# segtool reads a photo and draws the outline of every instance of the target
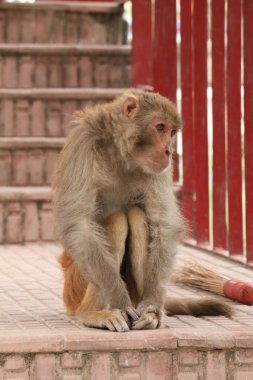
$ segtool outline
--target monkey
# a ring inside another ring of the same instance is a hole
[[[231,315],[231,308],[225,303],[212,298],[203,299],[168,297],[165,290],[165,283],[173,269],[173,263],[178,245],[185,231],[186,226],[173,190],[173,162],[172,158],[177,132],[182,129],[183,122],[174,105],[170,100],[157,93],[131,89],[109,103],[97,105],[74,113],[72,123],[74,128],[68,137],[59,157],[58,165],[53,186],[53,198],[56,233],[63,247],[63,252],[59,260],[64,274],[63,300],[68,313],[77,316],[85,326],[120,332],[144,329],[155,329],[164,326],[164,316],[170,314],[215,315]]]

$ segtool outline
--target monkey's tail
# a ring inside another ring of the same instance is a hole
[[[195,297],[167,296],[165,303],[165,310],[167,315],[182,315],[205,316],[215,316],[222,315],[228,317],[232,315],[232,309],[226,302],[217,299],[213,297],[202,297],[204,298]]]

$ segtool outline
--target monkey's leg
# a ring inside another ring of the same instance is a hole
[[[82,276],[78,267],[71,257],[68,252],[64,251],[59,260],[63,270],[64,276],[63,299],[68,314],[74,315],[84,296],[88,285],[87,280],[86,282],[83,276]]]
[[[132,272],[136,285],[139,301],[143,300],[142,299],[144,288],[144,273],[145,263],[147,255],[148,249],[148,241],[149,235],[148,226],[145,213],[138,207],[134,207],[129,210],[128,215],[128,219],[130,230],[130,257]],[[161,322],[161,315],[152,305],[148,305],[148,307],[144,308],[140,307],[139,310],[140,314],[140,318],[133,323],[132,329],[154,329],[158,327]],[[138,306],[137,309],[138,312]]]
[[[127,331],[129,330],[127,314],[123,311],[116,309],[112,310],[106,309],[107,305],[101,294],[100,290],[94,284],[89,283],[84,297],[76,312],[76,314],[85,325],[90,327],[107,328],[112,331]],[[128,224],[126,215],[122,213],[116,213],[109,216],[105,221],[103,225],[106,231],[109,240],[110,240],[112,252],[115,258],[118,270],[120,273],[120,268],[125,251],[125,243],[128,232]],[[127,312],[133,319],[137,319],[138,317],[133,308],[128,308]]]

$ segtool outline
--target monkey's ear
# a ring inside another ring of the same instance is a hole
[[[130,96],[126,98],[122,105],[122,111],[124,115],[130,118],[133,118],[135,115],[138,108],[137,99],[134,97]]]

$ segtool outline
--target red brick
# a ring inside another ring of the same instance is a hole
[[[178,376],[177,380],[199,380],[199,377],[197,373],[192,373],[186,372],[188,373],[180,373]]]
[[[27,100],[18,100],[16,103],[16,129],[16,136],[28,136],[29,134],[29,104]]]
[[[25,57],[21,57],[20,61],[19,74],[19,81],[18,86],[21,88],[28,88],[32,87],[33,83],[32,84],[33,68],[33,60],[31,56],[23,56]]]
[[[48,102],[47,117],[47,121],[46,126],[47,136],[54,137],[62,136],[61,135],[61,112],[62,114],[61,106],[60,102],[54,101],[50,101],[52,102]]]
[[[124,61],[118,57],[116,57],[118,58],[111,61],[113,62],[110,62],[109,69],[109,82],[110,86],[115,87],[124,87],[125,83],[123,69],[124,65]]]
[[[4,64],[4,60],[0,55],[0,88],[3,88],[3,82],[4,84],[3,79],[3,70]],[[1,17],[0,20],[1,22]]]
[[[14,181],[15,185],[26,185],[27,183],[27,152],[25,151],[15,151],[13,155],[13,173]]]
[[[94,85],[97,87],[104,88],[108,87],[108,66],[107,62],[104,58],[102,59],[97,59],[95,63],[94,74],[94,81],[95,81]]]
[[[253,364],[253,350],[240,350],[235,352],[235,362],[238,363]]]
[[[3,205],[0,204],[0,243],[2,244],[4,241],[4,209]]]
[[[131,367],[136,367],[140,366],[141,361],[140,358],[140,354],[137,352],[123,352],[119,354],[119,366],[128,368]]]
[[[239,370],[234,373],[234,377],[233,380],[252,380],[253,378],[253,370],[249,370],[245,369],[246,370]]]
[[[7,216],[6,231],[6,237],[8,242],[11,243],[21,243],[22,241],[22,219],[21,212],[17,212],[17,213],[10,214]],[[12,211],[11,210],[11,206],[17,204],[9,204],[8,208],[8,212]]]
[[[8,14],[8,18],[4,21],[6,21],[6,42],[11,43],[18,43],[19,41],[20,34],[19,31],[19,22],[20,16],[18,13],[18,12],[13,11],[9,11]],[[11,20],[11,22],[8,21]]]
[[[48,86],[51,87],[58,88],[63,87],[63,85],[62,81],[64,76],[63,71],[63,69],[61,57],[50,57],[48,64]]]
[[[0,43],[4,43],[4,33],[5,25],[4,18],[4,14],[0,14]]]
[[[147,375],[146,379],[149,380],[171,380],[172,378],[172,362],[171,357],[172,356],[167,353],[163,352],[160,352],[156,353],[148,353],[147,356]]]
[[[87,15],[82,15],[82,18],[80,24],[80,43],[93,44],[104,44],[108,43],[107,38],[108,33],[107,32],[105,26],[99,23],[94,21],[94,20],[91,16]]]
[[[78,65],[77,58],[75,57],[70,57],[69,59],[65,61],[64,79],[64,87],[74,88],[79,87],[78,78]]]
[[[227,379],[226,372],[226,364],[225,353],[223,352],[219,352],[214,353],[208,352],[207,355],[207,361],[206,376],[206,380],[215,380],[213,379],[225,380]]]
[[[10,371],[25,370],[26,368],[26,366],[25,361],[23,357],[18,355],[14,355],[6,358],[6,360],[4,364],[4,368],[6,371]]]
[[[4,99],[0,102],[1,112],[1,123],[0,127],[1,133],[3,137],[12,136],[13,136],[14,132],[14,120],[13,116],[14,114],[13,110],[14,110],[13,100]]]
[[[57,14],[55,11],[51,20],[51,31],[49,39],[51,43],[63,43],[64,41],[65,18],[65,12],[63,11],[58,11]]]
[[[30,43],[34,42],[35,19],[34,12],[31,12],[27,11],[26,12],[22,12],[22,14],[20,22],[20,37],[21,41],[20,42]]]
[[[80,24],[79,20],[79,16],[78,13],[71,12],[66,14],[65,27],[65,43],[74,43],[78,42],[78,29]]]
[[[179,363],[183,365],[195,365],[199,363],[200,355],[201,354],[195,351],[188,351],[186,352],[179,352]]]
[[[63,120],[62,124],[62,128],[64,132],[63,135],[66,136],[69,134],[70,130],[70,123],[72,119],[73,113],[78,109],[77,102],[75,101],[64,101],[62,107],[63,110],[62,115]]]
[[[45,136],[45,105],[43,102],[39,100],[35,100],[32,105],[32,116],[31,129],[32,137],[36,137]]]
[[[28,166],[29,184],[34,185],[42,185],[43,183],[44,178],[43,177],[45,157],[43,151],[38,149],[34,149],[29,152]]]
[[[47,69],[48,71],[47,62],[47,57],[40,57],[35,66],[34,83],[34,87],[39,88],[45,88],[48,86],[48,82]]]
[[[90,57],[82,57],[80,60],[79,64],[80,70],[80,87],[92,87],[93,83],[92,82],[92,65]]]
[[[0,174],[1,172],[0,179],[0,185],[10,185],[11,183],[11,156],[9,152],[7,151],[2,150],[1,152],[0,150]]]
[[[103,353],[105,354],[93,355],[91,361],[90,380],[107,379],[114,379],[116,365],[113,357],[112,354],[108,353]]]
[[[40,213],[41,223],[41,239],[45,241],[52,241],[55,239],[54,232],[54,222],[53,215],[52,211],[43,210],[42,209]]]
[[[4,61],[3,74],[3,87],[8,88],[13,88],[17,87],[17,69],[16,58],[14,57],[6,57]]]
[[[36,380],[52,380],[56,378],[56,363],[55,356],[47,354],[37,354],[35,360],[35,368],[36,374],[35,376]]]
[[[82,355],[81,353],[64,353],[61,357],[61,364],[63,368],[82,368],[83,364],[83,360]]]
[[[35,241],[39,240],[39,228],[38,213],[37,206],[35,202],[27,202],[25,205],[25,210],[24,229],[25,241]]]
[[[55,173],[59,154],[60,153],[54,150],[49,150],[46,152],[45,171],[45,180],[46,184],[50,184],[51,186]]]
[[[78,375],[79,374],[64,374],[62,380],[82,380],[84,379],[82,374]]]
[[[121,380],[141,380],[141,378],[140,374],[136,373],[132,373],[130,374],[123,374],[119,375],[118,379]]]

